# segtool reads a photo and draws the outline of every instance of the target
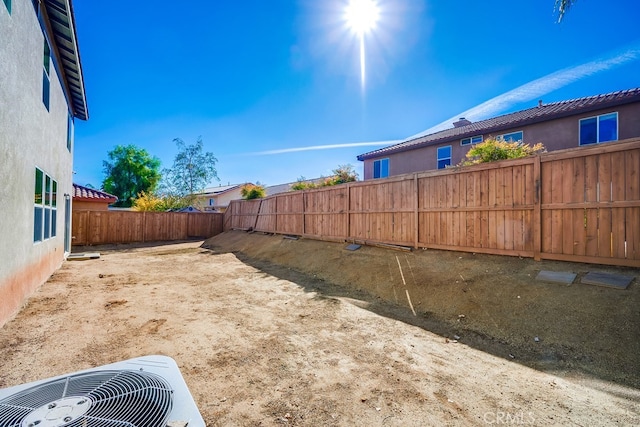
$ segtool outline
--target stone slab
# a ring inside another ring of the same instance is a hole
[[[349,244],[345,249],[350,251],[354,251],[360,249],[361,247],[361,245],[355,244]]]
[[[546,281],[551,282],[567,284],[572,284],[578,274],[567,272],[561,272],[549,271],[541,270],[536,277],[536,280]]]
[[[73,253],[75,254],[70,254],[67,258],[67,260],[71,261],[78,260],[99,259],[101,254],[97,253]]]
[[[626,276],[617,274],[597,272],[590,272],[582,278],[580,283],[602,286],[610,287],[618,289],[626,289],[633,280],[635,276]]]

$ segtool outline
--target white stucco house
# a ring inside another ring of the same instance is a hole
[[[28,296],[34,292],[61,265],[70,249],[71,212],[74,119],[88,119],[86,97],[71,0],[1,0],[0,5],[0,181],[4,184],[0,195],[0,237],[0,327],[15,315]]]
[[[209,187],[200,192],[195,194],[197,206],[208,212],[224,212],[232,200],[238,200],[242,199],[241,190],[244,185],[247,185],[247,182],[242,184],[231,184],[224,186],[220,185],[216,187]]]

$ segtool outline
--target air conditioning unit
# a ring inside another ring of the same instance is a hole
[[[56,427],[61,426],[84,427],[206,427],[175,361],[169,357],[154,355],[137,358],[0,390],[0,427]]]

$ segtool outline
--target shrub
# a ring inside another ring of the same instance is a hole
[[[465,166],[496,161],[500,160],[521,158],[547,151],[541,142],[532,146],[522,143],[522,141],[508,142],[503,140],[490,138],[470,149],[466,155],[466,159],[461,162],[458,166]]]
[[[147,193],[143,191],[139,193],[136,199],[134,199],[132,206],[134,210],[139,211],[160,211],[164,210],[164,204],[162,199],[156,195],[152,193]]]
[[[344,183],[356,181],[358,177],[358,175],[355,171],[353,166],[349,164],[345,165],[339,165],[338,168],[332,171],[334,175],[326,180],[325,181],[325,185],[336,185]]]
[[[306,190],[341,184],[349,182],[357,181],[358,175],[355,171],[353,166],[349,164],[345,165],[340,165],[332,171],[333,175],[324,179],[321,183],[317,184],[312,182],[304,182],[306,181],[304,177],[298,178],[297,182],[291,186],[291,190],[297,191],[298,190]]]
[[[193,197],[183,197],[167,195],[161,196],[151,193],[140,192],[133,202],[133,209],[137,211],[151,211],[162,212],[174,209],[180,209],[191,205],[193,201]]]
[[[296,191],[303,190],[307,190],[316,188],[320,187],[316,183],[312,182],[305,182],[306,178],[302,176],[298,178],[297,182],[291,186],[291,190]]]
[[[241,194],[244,200],[248,200],[262,198],[266,197],[266,192],[264,186],[251,184],[245,184],[241,189]]]

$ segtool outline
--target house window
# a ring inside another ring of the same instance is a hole
[[[460,143],[462,146],[466,145],[477,144],[483,141],[483,136],[481,135],[477,136],[475,136],[467,138],[461,139]]]
[[[50,54],[51,54],[49,45],[46,39],[44,41],[43,68],[43,86],[42,99],[43,103],[47,109],[47,111],[49,110],[50,100],[50,65],[51,59]]]
[[[497,139],[502,140],[506,142],[523,142],[523,131],[516,131],[518,132],[514,132],[501,135],[498,135]]]
[[[11,13],[11,0],[3,0],[6,7],[10,16]]]
[[[448,146],[438,147],[437,152],[437,161],[438,169],[443,169],[451,164],[451,152],[452,146],[450,145]]]
[[[384,178],[389,176],[389,159],[387,158],[385,159],[376,160],[375,159],[373,168],[374,168],[373,178]]]
[[[585,145],[605,142],[610,141],[614,141],[618,139],[618,112],[610,113],[594,117],[586,118],[579,120],[579,145]]]
[[[71,151],[74,134],[74,125],[73,118],[71,114],[72,113],[68,113],[67,134],[67,148],[70,153]]]
[[[56,225],[57,221],[57,182],[41,170],[36,167],[35,174],[34,209],[34,242],[42,241],[57,236],[57,231]]]
[[[35,175],[35,183],[34,206],[34,242],[43,241],[43,213],[44,209],[43,188],[44,175],[42,171],[36,168]]]
[[[214,204],[214,200],[215,199],[211,198],[209,200],[209,206],[213,206]]]

